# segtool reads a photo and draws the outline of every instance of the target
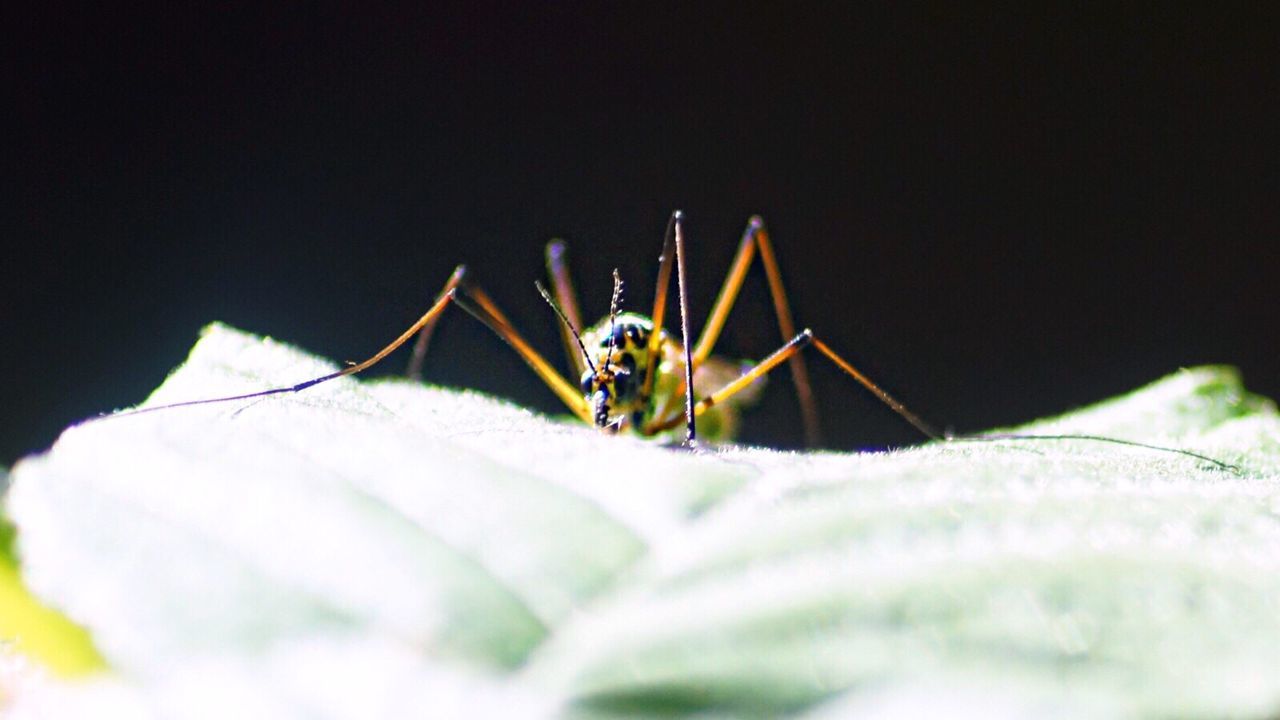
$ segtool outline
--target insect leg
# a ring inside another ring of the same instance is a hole
[[[457,290],[451,290],[449,294],[443,295],[414,323],[392,342],[364,361],[350,364],[341,370],[292,385],[237,395],[177,402],[143,408],[102,416],[101,419],[114,418],[182,407],[245,400],[278,394],[298,392],[327,381],[358,373],[374,365],[409,340],[423,328],[434,323],[452,300],[452,294]]]
[[[813,346],[847,374],[862,385],[884,403],[911,424],[924,435],[931,439],[942,439],[941,435],[902,404],[837,354],[825,343],[814,336],[812,342]]]
[[[650,334],[647,349],[647,356],[653,358],[658,357],[662,336],[661,330],[665,317],[666,302],[669,288],[672,265],[675,258],[675,226],[682,221],[682,213],[677,210],[670,217],[664,239],[663,249],[660,256],[653,309],[650,315],[655,331]],[[650,371],[645,379],[641,391],[641,397],[647,398],[651,397],[657,373]]]
[[[762,218],[754,216],[749,220],[723,286],[693,351],[695,369],[709,357],[740,291],[751,262],[757,250],[767,278],[781,337],[785,341],[796,334],[793,318],[774,251]],[[803,355],[798,353],[791,356],[790,366],[801,411],[807,445],[814,446],[820,442],[819,420],[806,365]]]
[[[757,379],[766,374],[783,362],[793,357],[807,346],[812,345],[839,367],[844,372],[852,377],[926,436],[932,439],[941,439],[940,435],[926,423],[837,354],[807,329],[797,335],[781,348],[733,381],[695,403],[694,414],[699,415],[718,403],[722,402],[745,388]],[[655,420],[641,431],[649,435],[668,430],[679,424],[681,417],[677,415],[661,420]]]
[[[791,339],[788,343],[728,384],[693,404],[692,413],[695,417],[702,414],[708,409],[736,394],[800,351],[813,340],[812,333],[806,330]],[[651,435],[672,429],[685,419],[685,413],[678,413],[664,419],[656,418],[641,429],[642,434]]]
[[[478,288],[472,287],[466,288],[455,288],[449,291],[447,297],[455,302],[464,310],[487,326],[518,353],[526,363],[575,415],[588,424],[594,423],[590,407],[580,391],[553,368],[519,333],[492,304],[481,301],[476,292]]]
[[[553,369],[520,335],[502,312],[482,289],[467,280],[465,267],[459,267],[451,277],[446,290],[424,314],[398,337],[369,358],[334,372],[289,386],[238,395],[187,401],[154,406],[103,417],[118,417],[180,407],[253,399],[278,394],[298,392],[330,380],[364,371],[379,362],[423,330],[434,326],[449,303],[455,303],[489,327],[513,348],[573,413],[587,422],[591,422],[591,415],[585,399],[573,386]]]
[[[436,298],[437,303],[455,288],[463,288],[480,304],[506,325],[510,323],[485,292],[469,281],[468,271],[466,265],[459,265],[452,274]],[[406,370],[406,376],[415,380],[422,380],[422,369],[429,343],[439,318],[438,314],[422,326],[412,350],[412,354]]]
[[[681,328],[681,341],[684,353],[685,379],[684,377],[685,391],[686,445],[692,446],[696,441],[696,416],[694,411],[693,362],[689,328],[684,242],[682,226],[682,216],[678,213],[673,216],[675,223],[675,243],[677,263],[678,296]],[[649,374],[656,375],[656,371]]]
[[[655,330],[650,334],[647,349],[647,356],[651,358],[659,357],[663,326],[673,260],[677,266],[679,305],[681,324],[681,340],[685,355],[685,367],[684,392],[686,400],[685,415],[687,424],[686,443],[691,445],[696,439],[696,424],[693,404],[692,373],[693,369],[691,347],[689,343],[688,308],[685,278],[683,239],[683,213],[677,209],[670,217],[661,254],[653,310],[650,316]],[[657,374],[655,370],[647,374],[641,389],[641,397],[650,399]]]
[[[565,242],[553,239],[546,247],[546,260],[547,270],[558,305],[563,312],[568,325],[561,323],[560,331],[562,339],[571,368],[576,376],[580,376],[586,368],[585,359],[573,334],[573,328],[581,331],[583,327],[575,290],[567,267]]]

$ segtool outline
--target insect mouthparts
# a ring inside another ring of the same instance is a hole
[[[593,395],[594,413],[594,421],[597,426],[603,428],[608,425],[608,418],[609,412],[608,401],[609,395],[607,389],[601,388]]]

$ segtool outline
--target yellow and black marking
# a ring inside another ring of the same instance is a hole
[[[628,431],[651,435],[669,433],[684,415],[680,407],[684,393],[684,354],[682,345],[664,330],[659,330],[656,344],[650,344],[654,326],[651,318],[637,313],[621,313],[611,321],[607,316],[582,334],[583,344],[589,354],[590,363],[580,376],[580,389],[589,405],[598,410],[603,409],[604,420],[596,424],[616,432]],[[759,374],[724,403],[698,409],[700,436],[710,440],[731,440],[737,427],[737,410],[756,401],[764,385],[764,374]],[[695,394],[700,397],[737,380],[750,371],[753,364],[709,357],[694,370]],[[649,373],[657,373],[647,396],[644,391]],[[650,355],[649,347],[656,347],[656,355]]]
[[[638,427],[643,424],[651,399],[644,394],[646,379],[653,370],[649,350],[650,335],[654,332],[652,319],[636,313],[622,313],[612,319],[608,317],[582,334],[583,343],[591,357],[591,367],[583,371],[580,381],[580,389],[593,405],[604,410],[606,418],[604,425]]]

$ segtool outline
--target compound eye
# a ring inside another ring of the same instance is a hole
[[[627,348],[627,334],[625,326],[619,325],[614,327],[612,335],[604,335],[601,339],[599,345],[602,348],[607,348],[611,345],[617,350],[621,350]]]
[[[580,388],[585,395],[591,394],[595,379],[594,373],[588,369],[582,375],[580,381]]]

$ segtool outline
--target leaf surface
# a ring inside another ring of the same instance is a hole
[[[887,453],[788,453],[741,447],[685,453],[560,422],[478,394],[386,381],[336,380],[293,395],[108,418],[68,429],[49,452],[15,466],[10,501],[27,580],[40,595],[89,627],[118,678],[90,687],[52,687],[22,699],[15,715],[117,706],[138,717],[402,717],[406,716],[585,717],[694,715],[844,717],[851,713],[936,714],[972,709],[1002,715],[1265,715],[1280,710],[1280,430],[1270,402],[1248,395],[1228,368],[1181,371],[1138,392],[1019,431],[1101,434],[1193,450],[1241,466],[1236,474],[1186,456],[1090,441],[939,443]],[[279,344],[214,325],[148,403],[159,404],[287,385],[332,370],[332,365]]]

